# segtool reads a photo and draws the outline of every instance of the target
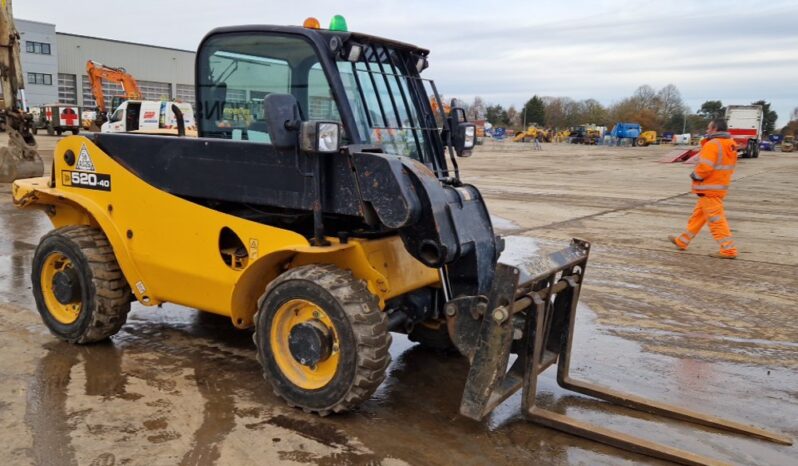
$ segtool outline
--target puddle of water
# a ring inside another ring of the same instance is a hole
[[[505,248],[498,260],[502,263],[518,267],[533,260],[539,256],[540,247],[537,240],[529,237],[512,235],[504,237],[505,243]]]
[[[502,231],[508,231],[517,230],[521,228],[518,224],[508,219],[492,214],[490,216],[492,225],[495,230]]]

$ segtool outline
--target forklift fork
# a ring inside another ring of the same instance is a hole
[[[640,397],[572,378],[569,373],[576,310],[590,245],[586,242],[574,239],[569,247],[550,255],[544,265],[549,268],[518,286],[520,272],[518,268],[502,264],[498,264],[491,296],[485,301],[471,297],[452,300],[446,307],[449,331],[455,344],[472,361],[459,411],[465,416],[479,421],[515,392],[522,388],[523,412],[528,420],[551,428],[641,454],[689,465],[715,465],[724,463],[713,459],[584,422],[536,406],[537,377],[552,365],[557,364],[557,382],[562,388],[637,410],[787,445],[793,444],[791,438],[765,430]],[[512,366],[507,370],[511,353],[519,354]]]

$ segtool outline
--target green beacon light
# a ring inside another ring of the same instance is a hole
[[[345,18],[341,15],[336,15],[331,18],[329,30],[334,31],[347,32],[348,30],[347,24]]]

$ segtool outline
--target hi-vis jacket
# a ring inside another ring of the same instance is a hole
[[[730,184],[737,160],[737,154],[736,145],[728,132],[719,132],[709,136],[707,140],[702,142],[702,148],[699,154],[698,164],[690,176],[693,180],[691,192],[709,197],[725,197]]]

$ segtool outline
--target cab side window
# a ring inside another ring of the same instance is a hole
[[[301,116],[304,120],[319,119],[341,120],[327,79],[309,42],[300,37],[259,33],[223,34],[208,40],[200,51],[199,114],[201,118],[198,122],[202,136],[266,143],[270,142],[269,131],[266,122],[264,104],[265,97],[273,93],[294,95],[299,105]]]

